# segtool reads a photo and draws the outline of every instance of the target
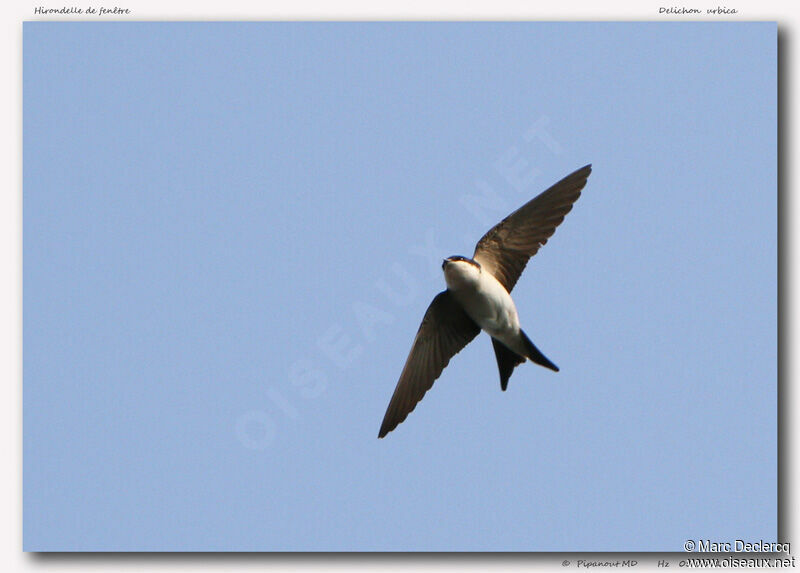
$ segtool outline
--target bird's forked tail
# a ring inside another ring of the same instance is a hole
[[[533,344],[524,331],[520,330],[521,337],[524,343],[527,353],[527,357],[535,363],[552,370],[558,372],[559,368],[539,351],[539,349]]]

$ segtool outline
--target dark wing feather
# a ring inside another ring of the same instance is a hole
[[[494,276],[510,292],[518,280],[528,261],[547,241],[578,199],[591,171],[591,165],[587,165],[567,176],[511,214],[485,234],[477,244],[473,258]]]
[[[448,290],[440,293],[435,297],[427,310],[417,334],[380,428],[379,438],[382,438],[404,420],[431,387],[453,356],[466,346],[480,331],[479,327],[453,298]]]

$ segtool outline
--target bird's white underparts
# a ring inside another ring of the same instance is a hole
[[[442,265],[448,290],[470,318],[484,331],[518,354],[523,356],[527,353],[520,336],[520,325],[517,310],[511,295],[491,273],[484,272],[480,264],[473,260],[460,257],[447,257]]]
[[[454,356],[483,330],[491,337],[498,365],[502,390],[506,390],[508,381],[515,367],[528,360],[557,372],[558,368],[538,350],[522,329],[516,308],[510,293],[530,259],[555,231],[580,195],[591,172],[590,164],[567,176],[508,216],[486,233],[479,241],[472,257],[452,256],[444,259],[442,266],[447,289],[436,296],[426,311],[380,428],[379,437],[384,437],[406,418]]]

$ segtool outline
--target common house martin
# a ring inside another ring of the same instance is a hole
[[[383,438],[407,417],[440,375],[451,359],[483,330],[491,337],[499,369],[501,388],[504,392],[514,368],[528,359],[557,373],[559,369],[531,341],[521,328],[516,308],[510,294],[530,258],[548,241],[580,195],[591,172],[591,165],[587,165],[564,178],[509,215],[485,234],[477,244],[472,258],[457,256],[446,257],[442,264],[447,289],[437,295],[427,309],[384,417],[378,437]]]

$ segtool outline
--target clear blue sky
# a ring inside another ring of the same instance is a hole
[[[24,32],[24,540],[25,550],[352,550],[681,551],[685,539],[777,540],[777,358],[776,25],[772,23],[329,24],[25,23]],[[423,313],[444,283],[439,264],[444,255],[471,254],[478,237],[505,215],[566,174],[589,162],[595,166],[583,195],[549,243],[533,259],[513,292],[525,330],[562,371],[557,374],[529,363],[515,370],[507,392],[501,392],[493,350],[485,333],[458,355],[409,418],[383,441],[376,434]]]

